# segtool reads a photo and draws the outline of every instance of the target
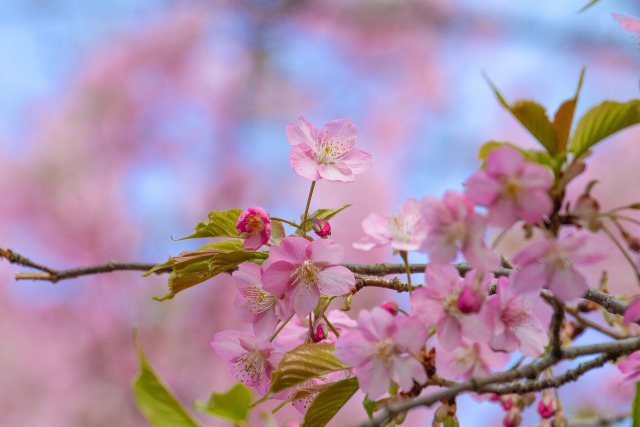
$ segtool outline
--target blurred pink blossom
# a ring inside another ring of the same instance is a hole
[[[419,202],[414,198],[410,198],[404,202],[400,208],[400,214],[386,217],[373,213],[369,214],[362,222],[362,227],[367,236],[352,245],[355,249],[369,250],[373,248],[389,245],[395,250],[410,251],[418,250],[426,237],[427,227],[423,217],[420,211]]]
[[[236,227],[240,235],[244,238],[243,249],[248,250],[256,250],[268,242],[271,235],[271,227],[270,218],[267,212],[262,207],[254,206],[249,208],[239,216]]]
[[[631,32],[640,33],[640,19],[631,16],[623,15],[615,13],[612,13],[612,15],[620,24],[621,28]]]
[[[621,373],[626,374],[624,378],[624,383],[626,384],[630,383],[637,382],[640,377],[640,351],[636,351],[628,356],[625,360],[621,361],[618,365],[618,369],[619,369]]]
[[[465,380],[485,376],[491,373],[490,369],[495,369],[503,367],[509,360],[511,356],[509,353],[499,352],[492,351],[488,344],[473,341],[463,338],[459,345],[454,349],[450,351],[444,348],[438,343],[436,343],[436,369],[438,374],[449,379],[455,380],[461,377]]]
[[[355,175],[367,171],[371,166],[371,155],[353,147],[358,133],[350,118],[337,119],[326,123],[319,133],[315,126],[300,115],[297,126],[295,122],[288,123],[286,131],[289,142],[293,147],[290,152],[290,162],[297,174],[312,181],[316,181],[323,178],[329,181],[351,182],[355,180]]]
[[[395,317],[385,310],[379,307],[375,307],[370,311],[364,310],[359,313],[357,324],[357,328],[345,332],[338,339],[335,348],[336,357],[355,368],[360,388],[367,393],[371,399],[375,399],[387,391],[391,380],[398,384],[403,391],[408,391],[412,389],[414,380],[420,383],[426,382],[427,377],[423,365],[410,354],[420,350],[424,345],[428,336],[428,330],[423,324],[415,319],[404,316]]]
[[[624,313],[623,320],[624,324],[634,323],[640,320],[640,297],[628,306]]]
[[[488,223],[500,227],[507,228],[520,218],[531,223],[536,223],[551,212],[553,205],[548,193],[553,183],[550,171],[535,163],[525,160],[520,152],[511,147],[503,146],[490,152],[486,162],[486,168],[475,173],[469,178],[466,184],[466,195],[476,204],[488,207]]]

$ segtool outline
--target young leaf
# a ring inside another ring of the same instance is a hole
[[[323,219],[328,220],[334,217],[338,213],[343,210],[351,206],[351,204],[349,204],[333,209],[319,209],[312,213],[308,215],[308,218],[319,218]],[[301,227],[306,233],[312,229],[312,222],[305,222]]]
[[[376,404],[376,402],[369,399],[367,394],[363,401],[363,406],[369,418],[369,419],[373,419],[373,415],[375,410]]]
[[[272,231],[271,236],[271,241],[276,244],[279,244],[286,236],[286,232],[283,225],[281,221],[275,220],[271,220],[271,227]]]
[[[566,151],[566,147],[572,124],[579,93],[580,92],[586,68],[583,67],[574,97],[566,101],[560,106],[556,112],[553,123],[556,134],[557,144],[557,153],[563,153]]]
[[[324,427],[338,411],[342,408],[358,389],[358,383],[357,378],[353,377],[342,380],[330,385],[319,393],[309,407],[305,415],[302,427]]]
[[[570,144],[569,150],[577,156],[578,156],[597,143],[616,132],[640,122],[640,100],[636,99],[625,103],[609,101],[605,101],[599,105],[592,108],[584,114],[578,123]]]
[[[272,382],[268,395],[272,395],[297,385],[305,381],[332,372],[350,368],[334,356],[334,344],[303,344],[290,351],[286,352],[283,357],[276,370],[272,374]]]
[[[192,235],[178,239],[176,240],[183,240],[193,238],[222,237],[238,237],[239,235],[236,226],[239,217],[242,213],[242,210],[236,209],[232,209],[227,211],[213,211],[208,214],[208,219],[197,224]]]
[[[197,427],[198,425],[185,410],[162,383],[146,360],[141,347],[136,336],[135,343],[139,357],[140,373],[133,385],[133,390],[137,404],[140,409],[154,427],[190,426]]]
[[[517,120],[543,145],[552,156],[557,153],[557,149],[556,132],[553,125],[550,121],[543,106],[533,101],[527,100],[521,100],[510,106],[490,80],[485,75],[485,78],[500,102],[506,109],[510,111]]]
[[[640,427],[640,381],[636,385],[636,392],[635,397],[632,404],[632,427]]]
[[[591,0],[590,2],[578,11],[578,13],[584,12],[585,11],[600,1],[601,0]]]
[[[236,383],[233,387],[223,393],[213,393],[211,396],[207,405],[197,402],[194,403],[194,407],[201,411],[217,417],[222,418],[237,424],[247,419],[250,410],[248,407],[252,400],[252,395],[249,389],[241,383]]]

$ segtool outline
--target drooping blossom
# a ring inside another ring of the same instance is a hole
[[[297,123],[291,122],[287,125],[286,132],[289,143],[293,146],[289,156],[291,164],[297,174],[312,181],[317,181],[323,178],[329,181],[350,182],[355,180],[355,175],[365,172],[371,167],[371,155],[354,147],[357,131],[350,118],[337,119],[326,123],[320,131],[301,114]]]
[[[640,378],[640,350],[630,354],[626,359],[622,361],[618,364],[618,368],[622,374],[627,374],[624,378],[624,384],[628,384],[637,382]]]
[[[267,336],[273,333],[279,320],[285,320],[294,313],[287,299],[281,299],[274,295],[263,289],[261,278],[261,267],[256,264],[250,263],[244,263],[239,265],[237,269],[232,275],[236,285],[238,292],[234,301],[234,307],[237,317],[242,321],[253,325],[254,335],[262,337]]]
[[[488,223],[500,227],[507,228],[520,218],[528,222],[536,223],[551,212],[553,205],[548,193],[553,184],[553,180],[549,170],[535,163],[525,160],[520,152],[511,147],[503,146],[490,152],[486,162],[486,168],[475,173],[469,178],[466,184],[466,195],[476,204],[488,207]]]
[[[457,304],[458,298],[470,279],[480,272],[472,271],[467,273],[468,279],[461,278],[456,268],[448,264],[429,264],[425,271],[425,286],[414,291],[410,299],[411,305],[411,314],[427,324],[435,324],[437,338],[444,349],[451,350],[458,346],[464,336],[473,339],[488,342],[493,336],[492,316],[486,310],[482,310],[477,314],[465,314],[459,310]]]
[[[623,324],[636,323],[640,318],[640,297],[632,303],[627,308],[624,313],[623,320]]]
[[[243,249],[248,250],[256,250],[269,241],[271,234],[271,227],[270,218],[268,214],[263,208],[256,206],[249,208],[239,216],[236,226],[239,234],[244,237]]]
[[[435,346],[436,350],[436,370],[438,374],[448,379],[455,380],[461,377],[466,381],[470,379],[489,375],[491,369],[497,369],[502,367],[509,361],[511,354],[502,352],[495,352],[485,343],[462,339],[458,346],[451,350],[447,350],[441,346],[438,341]]]
[[[620,23],[620,27],[628,31],[636,33],[640,33],[640,19],[631,16],[623,15],[615,13],[612,13],[612,16]]]
[[[367,393],[370,399],[375,399],[387,391],[391,380],[398,384],[403,391],[408,391],[412,389],[414,380],[423,384],[427,378],[424,367],[412,354],[422,349],[428,336],[428,330],[422,323],[406,316],[394,316],[378,306],[369,311],[364,310],[359,313],[357,324],[357,328],[344,332],[338,340],[335,346],[335,356],[344,362],[355,368],[360,388]]]
[[[389,245],[396,250],[411,251],[419,250],[426,236],[427,231],[426,224],[420,211],[419,202],[414,198],[410,198],[404,202],[400,208],[400,214],[386,217],[373,213],[366,217],[362,222],[362,229],[368,235],[352,245],[357,249],[368,250],[374,248]]]
[[[262,394],[267,393],[271,376],[281,359],[283,354],[275,351],[268,338],[254,337],[251,333],[232,330],[215,333],[211,346],[217,354],[229,363],[229,370],[234,377],[245,385],[254,387]]]
[[[428,234],[422,246],[422,250],[428,252],[432,263],[449,263],[455,260],[459,249],[465,258],[473,267],[485,270],[490,270],[498,268],[500,264],[500,260],[497,254],[487,247],[484,241],[486,226],[485,219],[474,211],[473,203],[464,195],[456,192],[447,192],[441,201],[427,195],[421,202],[422,212],[426,222],[429,226]]]
[[[592,264],[605,258],[608,253],[609,245],[601,236],[590,233],[584,230],[576,230],[559,239],[545,239],[531,243],[512,258],[512,263],[520,268],[512,275],[511,284],[512,290],[517,293],[522,293],[536,291],[542,288],[547,288],[560,300],[565,301],[582,296],[587,288],[587,283],[585,278],[576,267]]]
[[[537,318],[532,315],[535,309],[535,303],[538,299],[537,295],[531,293],[523,294],[516,294],[510,289],[507,278],[501,276],[497,281],[496,294],[489,298],[486,305],[488,310],[493,316],[494,331],[495,335],[490,342],[490,346],[493,350],[511,353],[518,348],[523,355],[531,357],[536,357],[540,355],[548,343],[548,335]]]
[[[352,272],[345,267],[337,265],[344,258],[344,248],[339,244],[331,240],[320,239],[310,242],[305,238],[294,236],[283,239],[280,245],[273,245],[270,250],[269,258],[263,263],[263,272],[262,277],[263,289],[279,297],[292,295],[291,300],[295,311],[299,317],[307,316],[318,304],[320,295],[339,296],[350,292],[351,286],[355,285],[355,278]]]
[[[287,351],[292,349],[306,342],[310,332],[309,320],[307,316],[303,318],[294,318],[290,320],[278,334],[274,342],[276,346]],[[355,320],[351,319],[347,314],[339,310],[332,310],[325,313],[325,315],[331,324],[337,331],[340,334],[350,328],[354,328],[357,324]],[[319,342],[327,343],[335,343],[337,338],[333,331],[327,326],[326,337]]]

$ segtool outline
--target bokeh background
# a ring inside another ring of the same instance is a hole
[[[577,113],[605,99],[626,100],[639,96],[640,60],[637,39],[620,29],[611,12],[640,16],[640,4],[623,0],[603,0],[585,13],[576,13],[588,0],[539,0],[535,2],[504,0],[266,0],[202,1],[115,0],[107,2],[16,0],[0,4],[0,246],[59,269],[102,263],[108,260],[162,262],[170,255],[201,246],[197,241],[173,242],[170,237],[185,237],[209,211],[260,205],[276,216],[295,218],[304,209],[309,183],[291,171],[284,126],[302,113],[319,127],[328,120],[350,116],[358,127],[358,147],[373,154],[373,168],[350,184],[319,182],[311,209],[354,203],[333,222],[334,238],[348,247],[363,235],[359,223],[369,213],[392,214],[407,197],[440,196],[447,190],[461,190],[463,181],[478,167],[477,148],[488,139],[506,140],[532,148],[536,142],[500,107],[481,74],[486,73],[508,99],[535,98],[553,113],[560,103],[573,95],[582,66],[588,67]],[[147,424],[134,403],[130,385],[137,371],[132,332],[136,326],[149,360],[187,407],[232,384],[226,366],[208,346],[215,332],[238,327],[230,310],[235,286],[228,275],[210,280],[161,304],[150,298],[166,294],[166,278],[121,272],[60,282],[14,282],[17,267],[0,260],[0,426],[134,426]],[[601,180],[593,192],[605,209],[640,200],[637,184],[640,179],[640,128],[621,132],[596,149],[588,171],[570,189],[577,195],[590,178]],[[630,392],[620,388],[616,368],[589,374],[580,387],[562,389],[561,395],[571,411],[625,412]],[[461,425],[494,425],[504,414],[495,404],[478,404],[467,398],[459,400]],[[629,269],[615,254],[608,265],[613,293],[637,294]],[[393,261],[388,248],[363,253],[348,248],[348,262]],[[365,307],[393,296],[378,289],[360,293],[354,307]],[[353,423],[365,416],[358,401],[334,420],[336,426]],[[406,425],[423,425],[429,411],[417,410]],[[277,415],[281,421],[299,419],[299,414],[287,408]],[[209,417],[197,415],[204,425],[226,425]],[[508,255],[513,246],[507,238],[503,248]],[[412,261],[425,262],[424,255],[414,255]],[[531,409],[526,422],[537,422]]]

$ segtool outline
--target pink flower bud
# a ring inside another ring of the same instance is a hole
[[[553,394],[549,390],[545,390],[542,395],[542,399],[538,402],[538,411],[542,418],[549,418],[553,416],[556,411],[557,407]]]
[[[397,303],[390,301],[382,305],[381,308],[382,308],[387,311],[394,316],[398,315],[398,310],[399,308]]]
[[[522,418],[521,412],[519,408],[513,407],[507,413],[503,419],[503,423],[504,427],[516,427],[520,425]]]
[[[500,398],[500,402],[502,406],[505,411],[509,411],[512,408],[513,404],[513,395],[502,395]]]
[[[248,250],[257,250],[263,245],[268,242],[271,235],[271,222],[268,214],[262,207],[254,206],[249,208],[239,216],[236,226],[239,235],[245,239],[243,243],[243,249]]]
[[[326,330],[326,326],[325,324],[324,326],[322,322],[320,322],[315,325],[312,328],[309,335],[312,342],[317,343],[327,338]]]
[[[457,305],[458,309],[463,313],[467,314],[479,312],[482,307],[484,300],[482,293],[479,290],[475,292],[472,285],[467,285],[463,290],[459,297],[458,296]]]
[[[331,234],[331,227],[328,221],[320,218],[311,218],[313,225],[313,231],[320,237],[325,237]]]

